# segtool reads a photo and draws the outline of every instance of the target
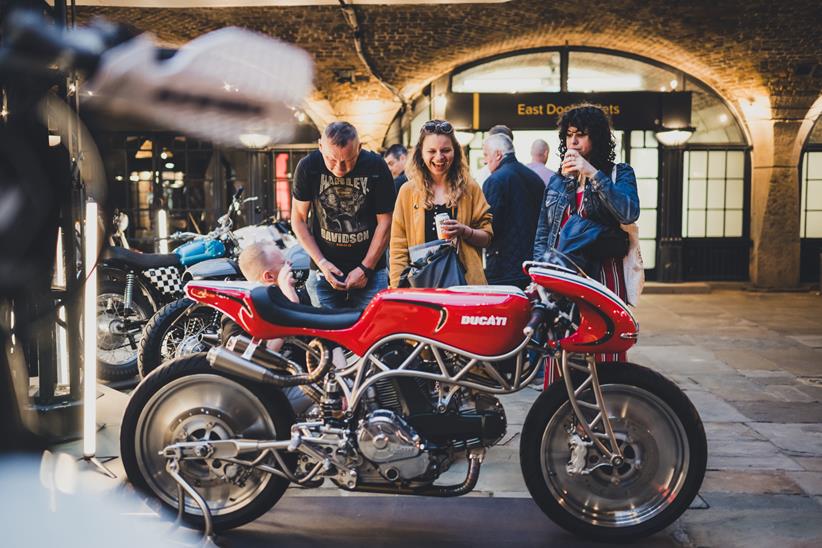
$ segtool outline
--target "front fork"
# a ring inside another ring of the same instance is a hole
[[[568,352],[563,350],[561,354],[561,368],[570,403],[574,413],[577,427],[582,430],[583,436],[574,431],[570,432],[570,441],[571,457],[567,466],[568,472],[572,474],[583,474],[591,472],[587,467],[587,451],[590,446],[595,446],[612,466],[622,466],[624,458],[613,430],[605,405],[597,371],[595,357],[591,354],[585,354],[585,366],[570,361]],[[572,377],[572,369],[584,373],[587,377],[575,388]],[[591,403],[578,398],[588,388],[594,395],[595,403]],[[590,421],[583,412],[583,408],[597,412]],[[607,439],[609,447],[602,441]]]

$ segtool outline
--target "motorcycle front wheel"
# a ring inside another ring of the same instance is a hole
[[[625,461],[621,466],[608,465],[594,445],[587,448],[586,469],[583,473],[569,473],[566,466],[570,459],[569,443],[575,420],[564,383],[561,379],[540,395],[529,412],[523,427],[520,448],[521,466],[526,484],[534,500],[546,515],[563,528],[582,537],[600,541],[627,541],[651,535],[673,523],[687,508],[698,492],[705,472],[707,457],[707,443],[701,419],[687,396],[672,382],[652,370],[630,363],[598,364],[597,369],[606,409]],[[594,402],[592,392],[588,389],[577,395],[581,400]]]
[[[207,351],[213,344],[209,342],[208,337],[218,340],[222,315],[214,309],[182,297],[165,305],[153,315],[143,330],[138,350],[137,363],[140,377],[143,378],[166,361],[194,353]]]
[[[163,448],[174,443],[224,439],[283,440],[289,438],[294,415],[288,401],[279,389],[232,378],[211,368],[203,352],[173,360],[154,370],[135,390],[131,396],[122,421],[120,441],[121,456],[128,478],[137,488],[154,496],[176,512],[178,507],[177,484],[166,470],[166,458],[159,454]],[[223,462],[217,459],[196,459],[181,461],[180,474],[202,497],[209,507],[216,531],[231,529],[252,521],[270,509],[282,496],[288,486],[287,480],[256,468]],[[190,497],[186,497],[183,520],[197,528],[205,527],[202,512]],[[294,455],[283,455],[287,465],[293,466]],[[263,462],[276,467],[274,459],[269,455]]]

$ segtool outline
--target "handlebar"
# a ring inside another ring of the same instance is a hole
[[[196,233],[190,232],[185,232],[179,231],[174,233],[173,233],[166,238],[170,241],[176,241],[189,240],[194,239],[202,235]]]
[[[558,314],[558,307],[552,302],[539,302],[534,304],[529,321],[528,322],[523,330],[523,335],[530,336],[534,334],[538,326],[543,322],[552,323]]]

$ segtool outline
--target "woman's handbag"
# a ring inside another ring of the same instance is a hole
[[[450,244],[441,246],[437,251],[429,254],[424,258],[407,266],[400,276],[399,287],[428,288],[443,288],[461,285],[466,285],[464,269],[459,260],[456,247]]]
[[[639,237],[639,230],[636,222],[628,225],[621,225],[621,227],[628,235],[630,244],[628,251],[623,260],[623,267],[626,290],[626,300],[629,305],[637,306],[643,289],[645,281],[644,266],[640,248]]]
[[[644,266],[643,260],[641,254],[638,223],[619,226],[628,236],[628,251],[623,260],[623,268],[626,290],[626,300],[629,305],[633,306],[637,306],[639,302],[639,298],[643,290],[645,281]],[[612,173],[612,180],[616,182],[616,164]]]

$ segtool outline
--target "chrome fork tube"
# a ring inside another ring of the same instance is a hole
[[[606,409],[600,385],[594,356],[590,354],[586,355],[586,367],[570,363],[568,356],[568,352],[563,350],[561,357],[562,375],[564,380],[570,403],[580,426],[585,434],[608,459],[614,465],[621,465],[623,458]],[[571,375],[571,369],[575,369],[588,375],[579,387],[575,388]],[[596,399],[594,404],[578,399],[579,394],[590,387]],[[598,412],[593,420],[589,421],[582,412],[582,408],[594,410]],[[593,431],[600,422],[604,432]],[[602,437],[609,440],[610,450],[602,441]]]

